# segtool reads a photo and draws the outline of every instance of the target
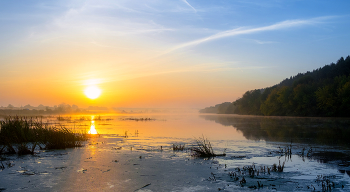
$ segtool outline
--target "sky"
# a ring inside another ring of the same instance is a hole
[[[350,1],[342,0],[205,0],[68,0],[45,1],[41,0],[24,0],[12,1],[0,0],[0,106],[43,105],[53,106],[61,103],[74,104],[80,107],[95,106],[116,107],[173,108],[202,108],[225,102],[233,102],[247,91],[272,86],[291,76],[322,67],[350,54]],[[84,90],[92,85],[101,89],[101,95],[95,99],[90,99],[84,94]]]

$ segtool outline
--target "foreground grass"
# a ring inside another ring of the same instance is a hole
[[[17,117],[9,117],[2,121],[0,121],[0,154],[4,153],[9,154],[16,154],[20,155],[27,154],[33,154],[36,147],[38,147],[41,149],[61,149],[78,147],[82,146],[82,141],[88,140],[86,134],[82,133],[75,133],[71,130],[64,127],[57,127],[49,126],[41,122],[38,118],[33,118],[21,117],[15,116]]]

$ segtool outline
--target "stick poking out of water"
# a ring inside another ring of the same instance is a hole
[[[152,184],[150,183],[148,184],[147,184],[144,186],[140,188],[135,190],[134,192],[135,192],[148,186]]]

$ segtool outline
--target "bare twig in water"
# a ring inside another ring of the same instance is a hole
[[[152,184],[150,183],[148,184],[147,184],[144,186],[140,188],[135,190],[134,192],[144,188]]]

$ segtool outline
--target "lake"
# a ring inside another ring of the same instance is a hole
[[[131,114],[85,115],[43,117],[42,121],[51,125],[68,127],[78,132],[98,133],[86,142],[83,148],[49,151],[37,149],[35,156],[1,156],[4,167],[0,173],[0,188],[7,190],[19,190],[34,191],[38,190],[61,191],[84,191],[88,190],[117,191],[246,191],[254,190],[265,191],[308,191],[319,190],[345,191],[350,190],[350,159],[349,154],[350,119],[344,118],[314,118],[268,117],[232,115],[209,115],[193,113],[184,114],[178,113],[169,113],[165,114]],[[226,156],[211,158],[198,158],[191,156],[191,147],[196,145],[195,139],[207,138],[216,154],[226,153]],[[185,145],[185,151],[173,151],[173,145]]]

